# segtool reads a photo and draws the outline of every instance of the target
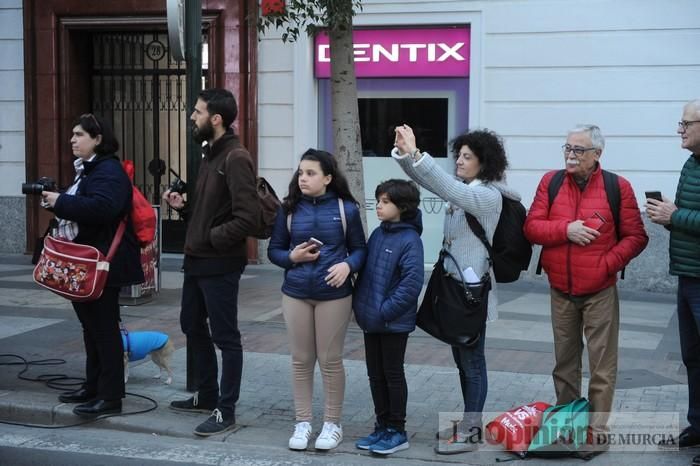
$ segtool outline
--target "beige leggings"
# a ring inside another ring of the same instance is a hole
[[[352,297],[348,296],[337,300],[323,301],[294,299],[283,294],[282,304],[283,312],[286,323],[292,357],[293,386],[296,421],[312,421],[313,378],[315,365],[318,359],[323,381],[325,398],[324,421],[339,424],[342,412],[345,384],[345,375],[343,361],[343,349],[345,337],[351,314]]]

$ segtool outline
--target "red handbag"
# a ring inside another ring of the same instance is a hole
[[[44,240],[44,247],[33,273],[33,278],[36,283],[65,298],[75,302],[93,301],[99,299],[104,289],[109,272],[110,264],[121,241],[126,225],[126,218],[120,222],[106,257],[96,248],[92,246],[80,244],[47,235]]]

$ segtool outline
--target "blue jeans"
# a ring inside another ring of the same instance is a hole
[[[235,416],[235,405],[239,398],[243,360],[241,336],[238,326],[237,305],[239,282],[244,266],[239,271],[221,275],[203,276],[193,276],[185,274],[182,295],[182,307],[180,316],[181,328],[187,336],[193,350],[196,365],[198,388],[200,400],[218,400],[217,406],[225,417]],[[214,345],[221,349],[222,359],[221,384],[218,381],[218,363]]]
[[[481,416],[487,395],[488,385],[487,373],[485,357],[485,338],[486,324],[484,324],[479,341],[472,347],[452,347],[453,357],[459,371],[460,382],[464,403],[464,413],[465,411],[464,426],[468,429],[471,427],[481,427]]]
[[[696,432],[700,433],[700,278],[680,276],[678,282],[677,307],[682,360],[687,369],[689,402],[687,418],[690,425]]]

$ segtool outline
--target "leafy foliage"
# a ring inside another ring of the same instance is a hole
[[[284,13],[259,17],[257,25],[259,33],[263,34],[269,29],[283,29],[282,42],[295,42],[304,31],[310,37],[321,27],[327,28],[334,31],[347,29],[352,23],[352,18],[357,12],[362,10],[361,0],[287,0]]]

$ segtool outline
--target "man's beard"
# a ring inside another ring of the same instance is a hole
[[[208,141],[212,139],[214,135],[214,130],[211,122],[207,120],[205,124],[200,128],[197,127],[196,124],[193,124],[192,129],[192,137],[194,141],[200,144],[205,141]]]

